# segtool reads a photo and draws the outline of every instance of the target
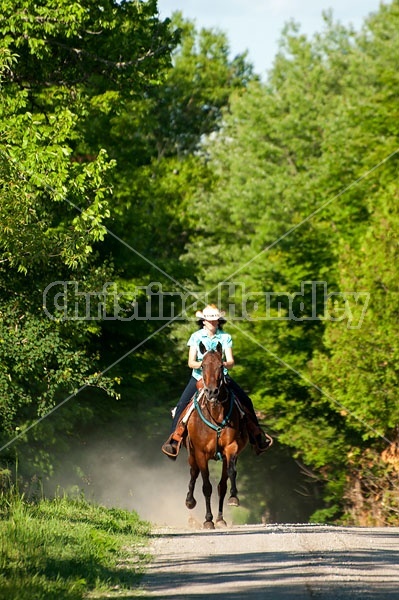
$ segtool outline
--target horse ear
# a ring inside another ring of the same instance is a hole
[[[202,354],[205,354],[207,351],[205,346],[202,341],[199,344],[199,349]]]
[[[216,348],[216,350],[217,352],[221,354],[222,354],[222,345],[219,341]]]

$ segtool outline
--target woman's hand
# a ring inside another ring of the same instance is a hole
[[[225,356],[226,360],[223,362],[223,366],[228,369],[234,368],[233,367],[235,362],[234,359],[232,348],[226,348],[225,352]]]
[[[198,361],[197,358],[197,350],[195,346],[191,346],[189,350],[188,365],[191,369],[198,369],[202,367],[202,361]]]

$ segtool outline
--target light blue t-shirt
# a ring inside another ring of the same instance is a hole
[[[233,344],[231,335],[218,328],[213,338],[209,336],[204,328],[202,328],[191,335],[187,343],[189,347],[195,346],[197,349],[197,360],[202,360],[203,356],[199,347],[200,342],[202,341],[207,351],[211,350],[215,350],[219,341],[222,345],[222,351],[224,356],[226,348],[231,348]],[[192,374],[193,377],[198,380],[202,378],[202,368],[198,369],[193,369]],[[228,375],[228,370],[224,367],[224,373]]]

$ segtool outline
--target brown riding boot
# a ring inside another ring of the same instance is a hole
[[[179,423],[179,424],[175,430],[171,435],[168,440],[164,443],[161,449],[163,453],[173,460],[176,460],[182,443],[184,434],[186,429],[185,425],[183,423]]]
[[[256,442],[254,447],[257,455],[261,454],[270,448],[270,447],[273,443],[273,439],[261,429],[259,428],[260,429],[260,433],[256,436],[255,441]]]
[[[261,454],[267,450],[273,443],[273,439],[263,431],[259,425],[254,423],[252,419],[247,419],[247,427],[250,439],[250,442],[254,449],[257,455]]]

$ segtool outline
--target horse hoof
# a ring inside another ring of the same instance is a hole
[[[216,527],[221,528],[226,528],[227,526],[227,525],[226,521],[222,518],[218,519],[217,519],[216,523]]]
[[[189,509],[193,509],[196,505],[197,503],[195,499],[193,498],[191,499],[187,499],[186,502],[186,507]]]
[[[228,500],[228,505],[230,506],[234,506],[238,507],[240,504],[239,499],[237,497],[231,496]]]
[[[202,528],[211,530],[215,529],[215,525],[214,525],[213,521],[205,521]]]

